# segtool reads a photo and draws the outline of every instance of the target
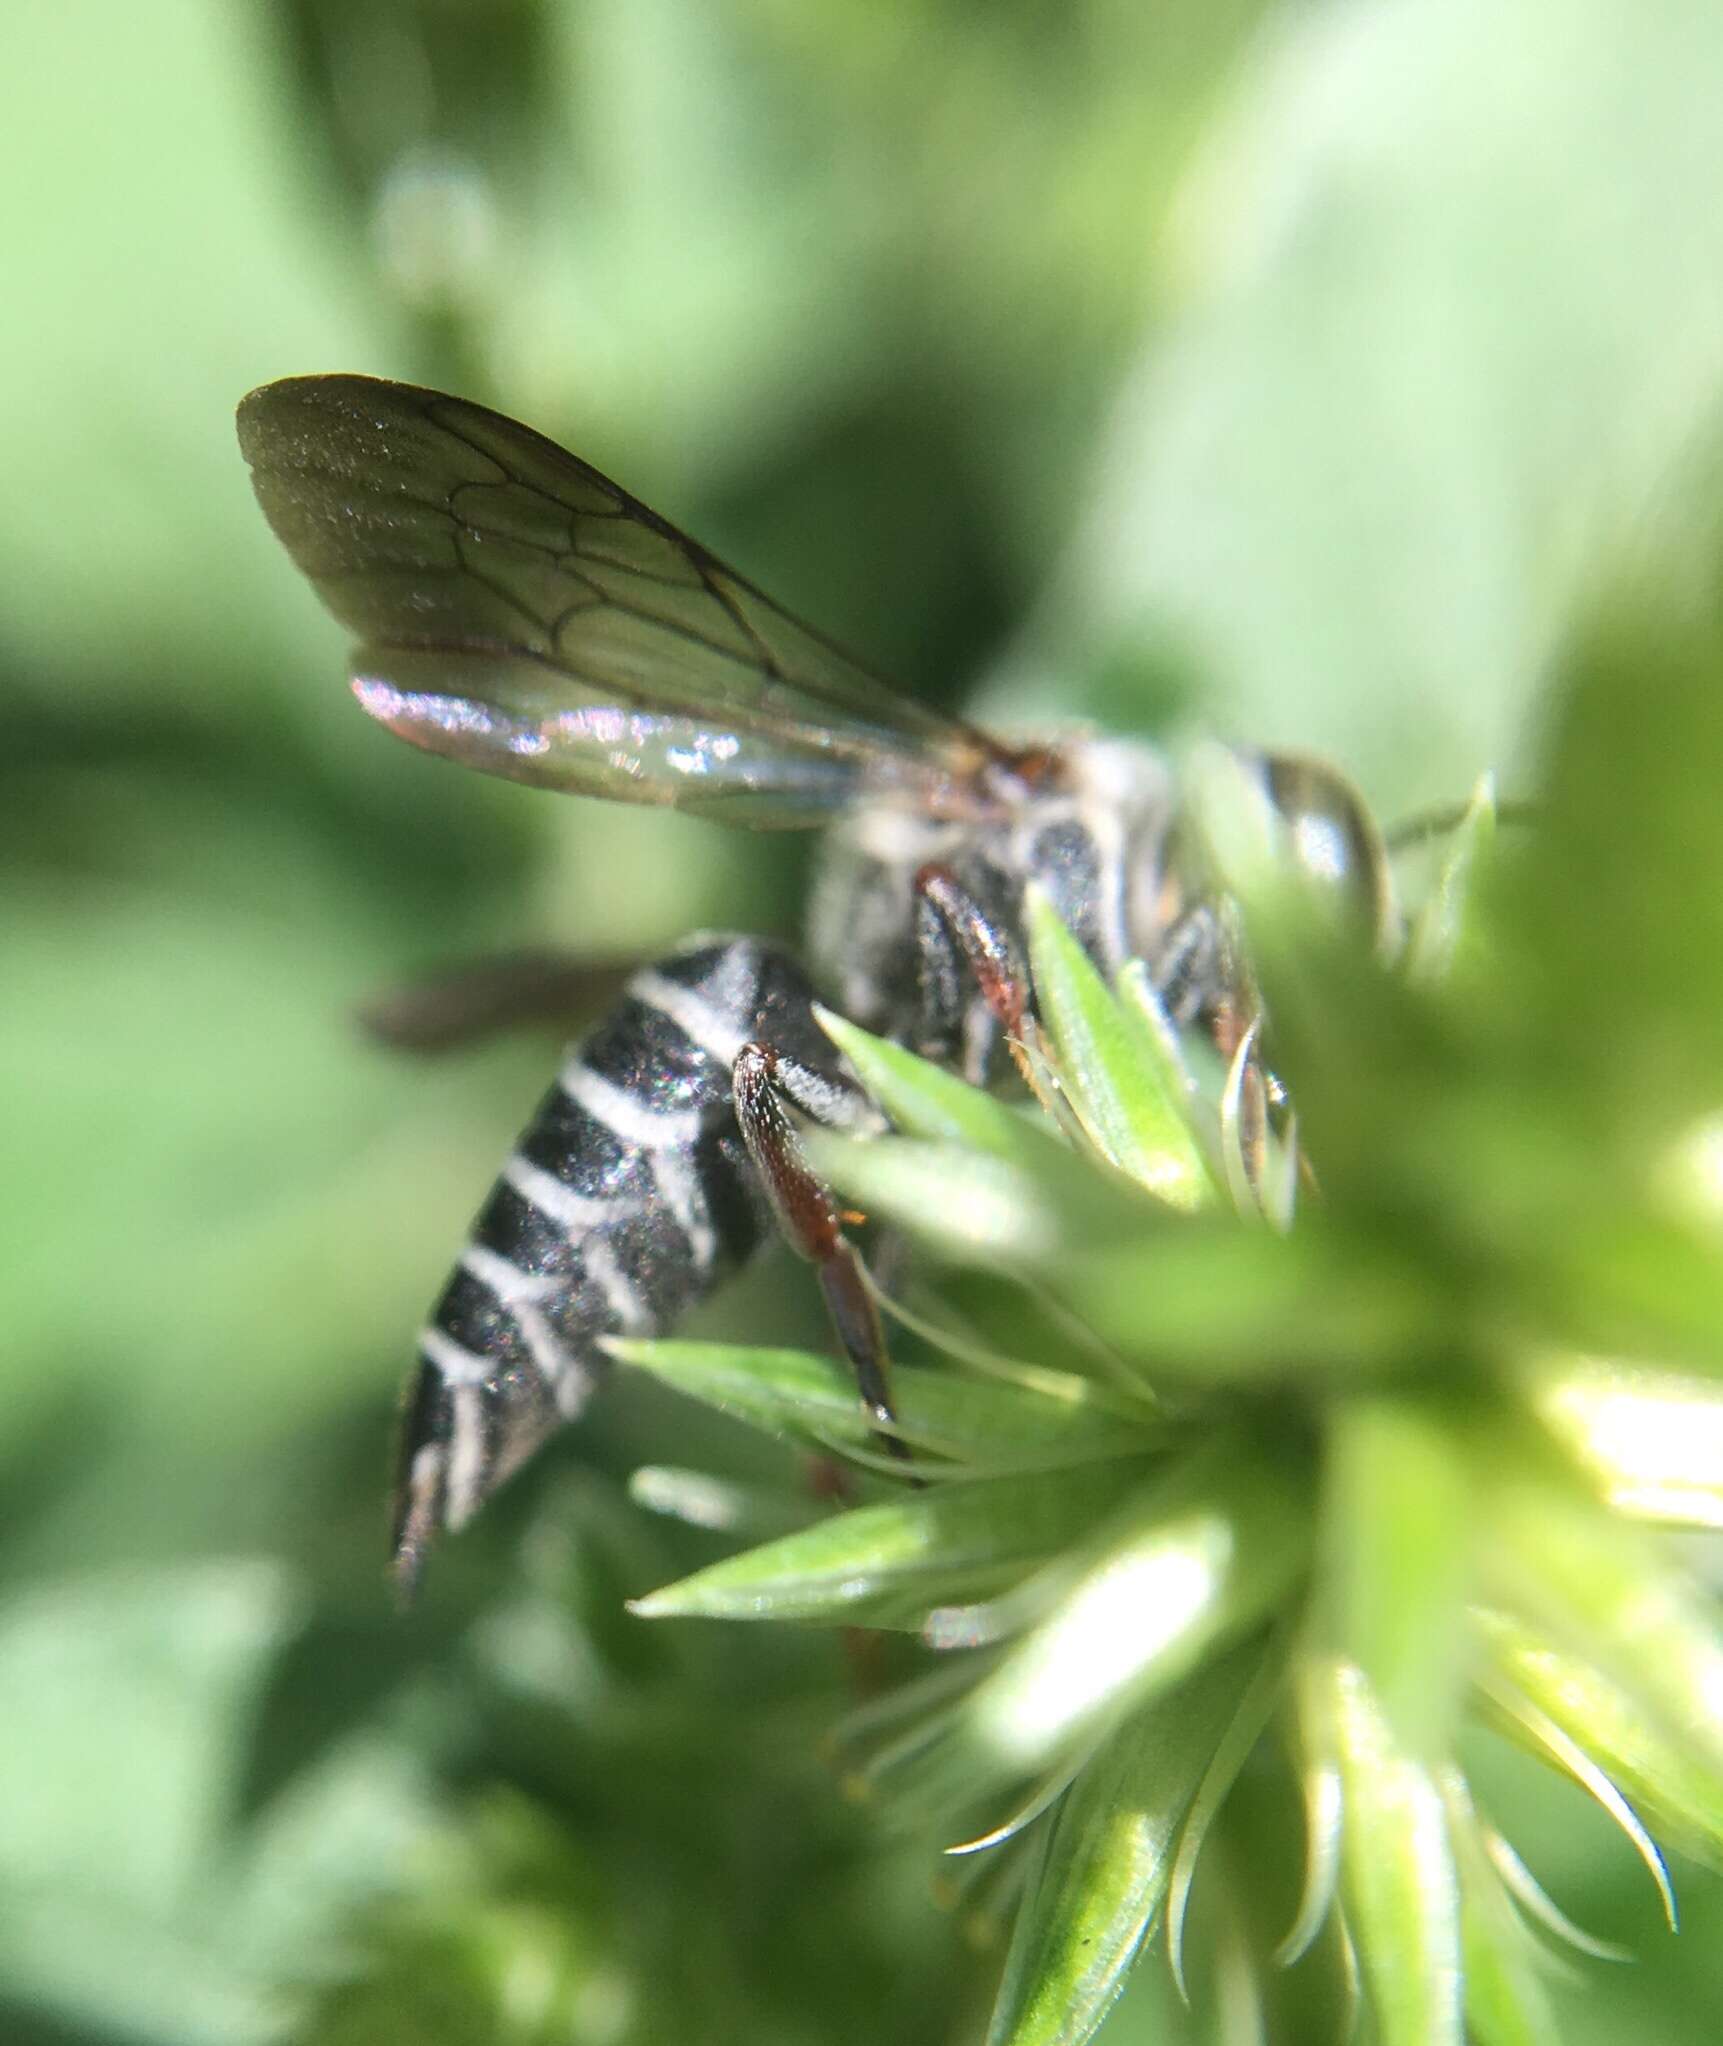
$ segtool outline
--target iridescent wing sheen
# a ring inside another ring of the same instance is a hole
[[[251,392],[238,409],[238,434],[265,517],[329,610],[357,637],[350,670],[358,699],[373,716],[412,743],[492,773],[551,788],[676,807],[754,826],[816,825],[866,790],[897,788],[934,814],[967,815],[982,805],[985,769],[1008,756],[982,733],[894,693],[695,542],[573,455],[513,420],[457,398],[387,381],[337,374],[284,380]]]

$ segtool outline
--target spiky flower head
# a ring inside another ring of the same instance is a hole
[[[1337,1998],[1359,1987],[1388,2046],[1554,2038],[1540,1965],[1551,1938],[1587,1947],[1498,1828],[1465,1763],[1475,1727],[1489,1725],[1593,1796],[1631,1839],[1675,1917],[1657,1834],[1723,1862],[1723,1637],[1711,1591],[1667,1530],[1723,1526],[1723,1123],[1723,625],[1709,599],[1663,586],[1617,601],[1573,651],[1546,725],[1535,824],[1507,834],[1487,783],[1441,842],[1426,888],[1391,949],[1309,898],[1236,771],[1199,772],[1195,802],[1264,995],[1266,1034],[1224,1067],[1171,1037],[1140,968],[1107,986],[1042,901],[1028,912],[1039,1027],[1023,1054],[1038,1102],[1006,1104],[833,1017],[827,1028],[890,1115],[896,1135],[868,1144],[821,1141],[817,1160],[855,1204],[916,1241],[928,1272],[899,1302],[898,1406],[915,1473],[878,1454],[840,1368],[811,1354],[678,1343],[616,1347],[677,1387],[842,1461],[847,1505],[642,1600],[639,1611],[888,1630],[920,1639],[918,1666],[834,1730],[841,1775],[888,1820],[934,1829],[977,1894],[1016,1899],[989,2046],[1070,2046],[1091,2036],[1158,1926],[1183,1985],[1187,1905],[1197,1900],[1206,1973],[1271,2016],[1287,1967],[1329,1971]],[[722,1521],[723,1488],[646,1472],[641,1496]],[[1238,1814],[1277,1789],[1303,1817],[1266,1857]],[[1264,1912],[1302,1889],[1274,1945]],[[1273,1114],[1270,1066],[1291,1108]]]

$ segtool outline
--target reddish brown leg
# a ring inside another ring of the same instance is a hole
[[[738,1122],[781,1229],[794,1250],[814,1265],[834,1327],[855,1374],[864,1405],[882,1430],[881,1438],[891,1455],[908,1461],[909,1449],[891,1429],[897,1419],[890,1399],[888,1350],[874,1297],[857,1253],[843,1232],[842,1219],[830,1189],[809,1167],[784,1104],[787,1099],[824,1124],[859,1121],[854,1099],[762,1044],[750,1042],[736,1055],[733,1078]]]
[[[918,869],[914,882],[915,894],[957,946],[985,1003],[1008,1039],[1019,1036],[1028,1004],[1028,981],[1016,958],[1004,927],[977,902],[949,867],[931,862]],[[923,936],[923,957],[929,956],[929,941]]]

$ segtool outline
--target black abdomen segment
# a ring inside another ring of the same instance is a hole
[[[457,1528],[560,1425],[578,1415],[606,1366],[602,1336],[662,1334],[750,1257],[771,1228],[769,1209],[735,1123],[731,1071],[739,1047],[755,1039],[820,1070],[836,1072],[838,1058],[812,1018],[812,987],[791,957],[754,938],[700,939],[633,977],[611,1015],[571,1051],[481,1210],[467,1246],[424,1331],[403,1429],[393,1545],[395,1572],[408,1587],[437,1528]]]

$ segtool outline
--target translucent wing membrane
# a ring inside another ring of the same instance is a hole
[[[335,617],[357,636],[351,671],[361,704],[402,738],[476,768],[546,787],[677,807],[759,827],[817,824],[864,789],[900,787],[936,814],[966,815],[984,806],[988,769],[1010,758],[983,734],[893,693],[700,546],[583,462],[527,428],[465,400],[354,375],[287,379],[252,392],[239,407],[238,434],[266,518]]]

